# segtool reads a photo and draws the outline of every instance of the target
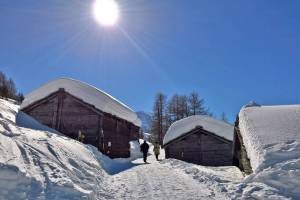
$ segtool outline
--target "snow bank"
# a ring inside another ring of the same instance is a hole
[[[300,191],[299,193],[300,184],[300,105],[291,105],[287,106],[264,106],[244,107],[239,114],[239,127],[248,156],[254,173],[248,177],[244,183],[247,185],[241,186],[243,188],[243,197],[246,198],[248,194],[252,194],[252,197],[259,196],[263,199],[268,193],[281,198],[277,199],[287,199],[291,198],[296,199],[300,199]]]
[[[93,147],[88,147],[76,141],[48,131],[42,131],[21,127],[17,125],[15,119],[19,106],[7,101],[0,100],[0,194],[0,199],[91,199],[97,199],[105,190],[103,183],[106,173],[101,165],[102,161],[98,159],[100,153]],[[22,122],[30,122],[29,125],[43,127],[25,116],[21,115],[18,120]]]
[[[21,111],[19,111],[16,116],[16,124],[19,126],[26,128],[28,128],[42,131],[46,131],[58,134],[62,135],[59,132],[49,127],[44,125],[37,121],[33,118],[25,113]]]
[[[142,158],[143,156],[142,152],[140,150],[140,142],[138,141],[130,141],[130,158],[131,160],[135,160],[139,158]]]
[[[26,107],[39,100],[40,100],[57,91],[61,88],[64,88],[66,91],[75,96],[90,104],[95,105],[95,107],[103,111],[111,114],[131,122],[137,126],[141,127],[141,122],[134,111],[127,106],[108,94],[88,84],[75,80],[67,78],[61,78],[50,82],[46,84],[26,95],[24,100],[21,106],[21,110]]]
[[[135,140],[134,141],[130,141],[130,157],[128,158],[118,158],[112,159],[118,163],[128,163],[140,158],[144,157],[143,156],[142,152],[140,150],[140,144],[144,141],[140,139],[139,141]]]
[[[210,167],[197,165],[174,159],[168,159],[161,162],[163,164],[169,166],[175,175],[176,171],[180,171],[198,181],[200,185],[205,184],[206,188],[210,188],[214,190],[213,195],[207,196],[207,199],[232,199],[235,194],[236,190],[240,183],[243,179],[243,175],[240,170],[236,167],[232,166],[224,167]]]
[[[298,147],[298,143],[300,143],[300,105],[292,105],[290,106],[269,106],[251,107],[243,108],[239,115],[239,126],[247,152],[251,162],[252,167],[254,170],[258,168],[260,164],[269,165],[276,162],[288,159],[297,158],[300,156],[296,152],[300,150]]]
[[[133,167],[134,165],[136,165],[131,162],[137,159],[143,157],[143,155],[140,151],[140,143],[137,141],[130,141],[130,150],[131,156],[128,158],[120,158],[112,159],[107,156],[100,153],[99,152],[97,149],[90,145],[89,146],[89,147],[94,154],[97,155],[97,159],[101,161],[101,165],[106,172],[107,173],[110,175],[114,175],[124,171]]]
[[[208,116],[200,115],[194,115],[196,116],[191,116],[175,122],[171,125],[166,134],[163,141],[164,145],[186,133],[187,133],[200,126],[205,130],[211,132],[215,134],[231,141],[233,140],[233,136],[234,128],[232,125],[214,118]]]

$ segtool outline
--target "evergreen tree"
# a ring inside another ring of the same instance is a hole
[[[153,110],[152,124],[151,128],[152,138],[156,141],[157,141],[162,145],[163,142],[163,138],[167,130],[166,110],[166,97],[164,94],[160,93],[158,93],[155,98],[155,100]]]
[[[23,93],[18,93],[16,100],[20,103],[22,103],[25,97],[24,97]]]
[[[2,72],[0,72],[0,96],[7,98],[8,96],[8,87],[6,75]]]
[[[178,111],[179,117],[179,119],[182,119],[189,116],[190,114],[188,101],[188,97],[185,95],[180,95],[179,98],[178,110],[179,112]]]
[[[10,78],[11,79],[7,79],[6,75],[2,72],[0,70],[0,95],[1,97],[8,98],[16,100],[20,102],[23,101],[24,97],[23,94],[19,93],[17,95],[17,90],[14,81]]]
[[[179,95],[176,94],[171,97],[172,98],[168,101],[167,112],[168,120],[171,124],[172,123],[180,119],[179,112]]]
[[[168,101],[165,95],[161,93],[156,94],[153,111],[151,130],[151,138],[154,142],[158,141],[162,145],[163,138],[168,128],[176,121],[192,115],[205,115],[214,116],[204,105],[204,100],[199,98],[199,94],[194,92],[189,95],[190,96],[174,94]]]
[[[189,110],[188,97],[185,95],[180,95],[176,94],[172,96],[168,103],[167,109],[168,113],[167,115],[169,119],[170,122],[173,122],[184,118],[189,116],[190,111]]]
[[[17,100],[17,93],[14,81],[10,78],[7,82],[8,94],[8,98],[14,99]]]
[[[209,114],[209,111],[205,108],[204,103],[204,99],[200,99],[198,93],[194,92],[193,91],[190,95],[188,100],[189,104],[190,114],[193,115],[205,115]]]

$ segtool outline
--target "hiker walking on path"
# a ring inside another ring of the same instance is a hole
[[[144,143],[140,146],[140,149],[143,154],[144,161],[146,164],[147,160],[147,155],[149,148],[149,146],[145,140],[144,139]]]
[[[159,160],[158,157],[160,153],[160,146],[158,142],[157,141],[154,145],[153,151],[155,155],[157,162]]]

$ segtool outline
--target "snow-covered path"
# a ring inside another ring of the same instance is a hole
[[[190,199],[226,199],[225,193],[216,193],[217,190],[215,186],[210,188],[207,183],[200,183],[192,177],[184,173],[180,170],[172,169],[168,164],[156,161],[153,155],[149,155],[148,160],[149,164],[144,164],[142,159],[138,159],[133,162],[134,166],[131,168],[111,176],[110,183],[111,188],[110,189],[112,194],[115,194],[116,199]],[[160,156],[164,158],[164,155]]]
[[[239,168],[233,166],[221,167],[207,167],[184,162],[174,159],[165,159],[159,162],[155,160],[153,155],[149,155],[149,164],[144,164],[140,158],[139,145],[137,141],[130,142],[132,158],[126,159],[111,159],[100,152],[93,146],[86,145],[66,137],[55,131],[43,125],[24,113],[18,112],[19,106],[13,101],[0,99],[0,199],[15,200],[31,200],[35,199],[44,200],[52,199],[61,200],[69,199],[74,200],[82,200],[157,199],[213,199],[222,200],[257,199],[261,200],[272,199],[284,200],[299,199],[299,166],[300,160],[299,155],[300,143],[288,141],[272,147],[274,151],[272,156],[276,155],[275,163],[269,163],[269,168],[263,168],[244,178]],[[160,158],[164,158],[163,151]],[[149,153],[152,154],[152,147]]]

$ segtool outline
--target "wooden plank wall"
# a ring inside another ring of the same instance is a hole
[[[95,146],[104,153],[113,158],[122,157],[130,157],[130,149],[129,140],[138,140],[139,128],[128,122],[106,113],[98,112],[94,107],[67,93],[61,90],[56,93],[51,95],[47,98],[46,98],[36,104],[22,110],[40,122],[59,131],[72,138],[77,139],[79,130],[85,134],[85,143],[91,144]]]
[[[230,141],[229,143],[222,140],[220,140],[216,137],[206,133],[199,132],[189,135],[181,140],[175,141],[171,144],[166,147],[166,158],[173,158],[197,164],[208,166],[227,166],[232,165],[232,144]]]
[[[137,140],[138,137],[139,139],[140,128],[132,124],[130,127],[130,140],[132,141],[133,140]]]
[[[85,143],[91,144],[98,147],[96,143],[96,139],[98,131],[99,115],[93,111],[77,101],[71,96],[66,94],[64,94],[63,101],[60,126],[58,128],[59,131],[74,139],[77,139],[79,130],[83,133],[85,134]]]
[[[58,100],[57,96],[52,96],[52,97],[42,104],[41,104],[38,106],[34,107],[34,109],[26,110],[22,110],[26,113],[34,118],[38,121],[45,125],[55,129],[56,120],[57,110]]]

